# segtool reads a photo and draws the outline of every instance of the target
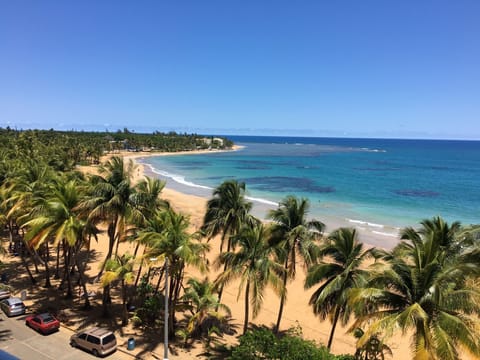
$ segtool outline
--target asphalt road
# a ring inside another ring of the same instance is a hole
[[[69,345],[69,340],[72,333],[69,329],[62,328],[57,332],[45,336],[38,333],[25,325],[25,316],[21,316],[9,318],[2,312],[0,312],[0,349],[5,351],[23,360],[91,360],[96,358],[94,356],[82,350],[73,348]],[[118,350],[106,358],[110,360],[132,360],[133,357]]]

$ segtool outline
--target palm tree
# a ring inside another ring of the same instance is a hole
[[[314,313],[324,320],[329,316],[332,316],[332,328],[329,337],[327,346],[329,350],[331,347],[337,323],[340,319],[345,326],[350,317],[352,309],[348,304],[348,294],[351,289],[361,286],[367,273],[366,271],[361,268],[363,261],[372,255],[372,249],[363,251],[363,244],[358,241],[356,230],[351,228],[341,228],[332,232],[328,237],[326,244],[321,246],[320,253],[321,256],[327,257],[328,261],[323,260],[309,268],[305,283],[305,288],[310,288],[315,285],[322,284],[312,295],[309,302],[312,305]]]
[[[213,197],[208,201],[203,223],[201,230],[207,235],[209,239],[220,234],[221,234],[220,251],[222,254],[225,241],[227,241],[227,252],[231,251],[232,245],[231,238],[237,234],[242,226],[246,224],[252,224],[258,221],[250,213],[253,204],[245,199],[245,183],[240,183],[235,180],[227,180],[213,190]],[[219,301],[221,301],[223,286],[219,287]]]
[[[37,162],[33,159],[25,159],[25,162],[20,166],[14,178],[10,179],[13,190],[8,201],[11,205],[8,212],[7,217],[13,219],[19,227],[24,228],[24,223],[35,217],[35,212],[42,207],[51,185],[55,177],[53,173],[49,167],[41,161]],[[37,255],[43,262],[45,269],[45,287],[51,287],[50,274],[48,241],[44,243],[45,249],[43,258]],[[28,243],[26,239],[22,239],[28,252],[31,253],[32,250]],[[22,258],[22,262],[26,263],[22,250],[21,254]],[[33,249],[37,256],[36,249]]]
[[[53,237],[53,245],[58,246],[62,244],[64,254],[64,275],[67,282],[67,292],[66,297],[70,299],[73,295],[70,273],[70,268],[72,264],[77,263],[77,267],[80,272],[81,279],[83,278],[82,267],[78,263],[76,259],[79,251],[84,244],[85,238],[89,235],[96,235],[99,231],[92,225],[80,217],[77,211],[82,199],[82,185],[75,180],[65,181],[61,178],[57,178],[54,184],[51,188],[51,192],[47,194],[43,203],[39,203],[33,212],[35,216],[23,225],[28,229],[27,233],[25,237],[34,248],[37,248],[48,241]],[[81,285],[86,286],[83,280]]]
[[[433,360],[437,359],[454,360],[460,359],[459,348],[465,349],[479,357],[480,349],[478,327],[478,316],[480,312],[480,289],[476,278],[479,272],[478,261],[469,264],[462,251],[446,253],[447,248],[452,249],[450,241],[455,238],[448,236],[449,240],[445,241],[445,231],[432,231],[432,223],[443,224],[440,228],[450,230],[457,227],[454,223],[451,227],[442,222],[422,221],[423,227],[417,231],[407,228],[402,233],[403,242],[396,246],[391,253],[386,253],[384,258],[387,262],[370,273],[370,277],[364,288],[352,290],[350,302],[362,310],[355,326],[362,324],[370,325],[360,340],[360,345],[369,337],[377,333],[383,333],[385,337],[391,336],[397,328],[405,333],[411,330],[413,358],[417,360]]]
[[[107,263],[105,267],[105,272],[102,277],[101,281],[104,288],[111,285],[111,283],[119,279],[121,283],[122,303],[122,326],[126,326],[128,323],[127,294],[127,290],[126,285],[133,282],[134,278],[133,265],[133,256],[127,253],[121,256],[117,256],[114,258],[107,260]]]
[[[281,202],[278,208],[270,211],[268,217],[274,220],[272,228],[272,242],[277,249],[282,250],[277,253],[284,266],[285,271],[283,275],[283,291],[281,295],[279,312],[274,332],[278,333],[282,316],[285,300],[286,302],[286,287],[288,279],[294,279],[296,274],[297,254],[302,259],[305,266],[309,266],[315,258],[319,248],[315,242],[321,235],[324,228],[324,224],[316,220],[307,221],[306,217],[308,213],[309,203],[307,199],[300,200],[293,196],[289,196]]]
[[[401,231],[401,238],[415,242],[424,242],[425,246],[431,246],[432,250],[428,252],[433,258],[424,260],[428,262],[435,258],[439,261],[443,263],[452,259],[456,259],[457,255],[469,248],[474,244],[473,240],[469,237],[460,238],[459,235],[462,229],[460,222],[454,222],[450,225],[440,217],[435,217],[431,219],[426,219],[420,222],[421,226],[418,230],[409,226]],[[407,247],[407,252],[410,252],[411,242],[402,242],[397,251]]]
[[[265,288],[270,284],[277,293],[281,293],[281,278],[283,271],[282,265],[276,262],[274,258],[274,248],[268,244],[269,230],[261,223],[259,222],[254,225],[244,225],[236,236],[232,238],[239,251],[230,251],[220,254],[217,260],[217,265],[225,264],[225,271],[219,275],[216,281],[221,287],[236,278],[240,278],[240,284],[237,298],[239,298],[244,287],[245,295],[245,313],[243,331],[244,335],[248,327],[250,309],[249,306],[251,302],[253,309],[253,317],[255,318],[260,310],[262,305]]]
[[[152,218],[148,219],[146,228],[139,233],[139,240],[147,245],[147,250],[144,256],[147,258],[167,257],[169,266],[168,270],[170,275],[169,292],[168,296],[169,306],[169,333],[172,337],[175,332],[175,308],[180,296],[180,292],[183,286],[183,282],[186,266],[192,266],[198,269],[202,272],[206,272],[208,264],[204,254],[209,250],[209,245],[201,242],[197,240],[199,234],[192,234],[188,231],[189,225],[189,219],[181,213],[176,213],[172,208],[165,210],[158,210]]]
[[[161,199],[160,195],[165,186],[165,182],[159,179],[146,177],[136,185],[136,190],[134,194],[132,194],[131,200],[135,210],[135,214],[133,217],[136,223],[140,226],[147,219],[153,215],[158,208],[168,208],[169,204],[168,201]]]
[[[186,288],[183,296],[183,300],[189,303],[192,307],[192,314],[188,321],[187,328],[187,335],[190,336],[196,332],[207,333],[214,325],[214,321],[221,322],[224,320],[224,316],[216,310],[220,309],[229,316],[231,315],[230,309],[226,305],[219,303],[214,282],[210,282],[207,277],[202,280],[194,278],[190,278],[187,283],[188,287]],[[205,326],[208,321],[209,323]]]
[[[136,191],[131,197],[134,207],[132,213],[132,220],[135,226],[134,232],[135,234],[130,238],[137,243],[133,255],[136,259],[141,243],[136,235],[140,229],[144,228],[151,217],[160,209],[166,209],[170,207],[168,201],[161,199],[160,195],[165,185],[165,182],[157,179],[146,177],[136,185]],[[140,262],[135,281],[135,287],[137,286],[142,270],[144,263],[143,258]],[[143,249],[145,252],[145,247]]]
[[[126,232],[128,218],[131,214],[133,209],[132,200],[135,190],[131,183],[131,179],[135,169],[135,165],[132,160],[125,164],[123,159],[115,156],[99,168],[100,176],[93,176],[91,180],[93,185],[91,196],[83,203],[83,209],[89,212],[88,220],[94,222],[103,221],[107,221],[107,231],[109,239],[108,251],[104,262],[97,277],[100,277],[104,269],[107,260],[111,258],[115,245],[124,239]]]
[[[249,213],[252,207],[252,202],[247,201],[245,197],[245,183],[240,183],[235,180],[226,180],[221,185],[214,189],[213,196],[207,203],[207,208],[202,227],[202,231],[204,231],[209,238],[211,238],[221,233],[220,253],[222,253],[225,240],[227,240],[227,251],[231,251],[231,244],[230,237],[238,233],[240,229],[245,223],[254,221],[254,219]]]

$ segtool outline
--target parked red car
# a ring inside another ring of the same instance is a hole
[[[41,314],[34,315],[26,317],[26,325],[44,334],[50,333],[58,330],[60,326],[60,322],[52,315],[49,313],[43,313]]]

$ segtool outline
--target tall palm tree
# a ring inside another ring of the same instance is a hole
[[[259,222],[254,225],[246,225],[241,228],[238,234],[233,237],[235,244],[238,249],[237,251],[230,251],[220,254],[217,260],[217,265],[225,264],[225,271],[219,275],[216,281],[219,285],[223,286],[236,278],[240,278],[240,282],[238,294],[238,299],[243,289],[245,293],[245,312],[243,331],[244,335],[246,333],[248,326],[250,310],[250,303],[252,304],[253,316],[255,318],[260,310],[262,305],[265,288],[269,285],[278,293],[280,293],[282,284],[281,279],[283,268],[281,264],[275,261],[274,252],[274,248],[268,244],[269,230],[261,223]]]
[[[35,212],[42,208],[42,206],[54,180],[55,176],[51,169],[44,163],[40,161],[36,161],[33,159],[24,159],[24,163],[20,165],[14,178],[10,179],[12,185],[14,189],[8,201],[12,205],[9,210],[7,217],[13,219],[18,226],[24,228],[24,223],[35,217]],[[44,244],[45,248],[44,257],[36,256],[42,260],[45,267],[45,287],[51,287],[50,273],[48,240]],[[28,252],[33,252],[25,239],[22,239]],[[23,251],[21,251],[22,261],[25,263]],[[36,249],[32,250],[36,252]]]
[[[278,332],[283,312],[284,304],[286,300],[286,287],[288,279],[294,279],[296,274],[297,255],[303,260],[303,264],[307,267],[312,263],[318,252],[318,247],[315,241],[321,237],[324,228],[324,224],[316,220],[307,220],[309,205],[308,199],[298,199],[293,196],[289,196],[281,201],[278,208],[270,211],[268,217],[274,220],[272,227],[272,242],[276,248],[280,250],[277,254],[284,265],[285,271],[283,275],[283,291],[280,298],[280,306],[277,321],[275,327],[275,332]]]
[[[442,221],[424,221],[418,232],[408,228],[401,233],[404,241],[395,247],[391,253],[386,253],[384,258],[387,262],[370,273],[370,278],[363,288],[352,290],[350,302],[357,305],[361,312],[355,326],[365,324],[370,325],[360,342],[377,333],[382,333],[386,337],[391,336],[398,329],[404,333],[412,331],[412,351],[414,360],[455,360],[460,359],[459,348],[465,349],[478,357],[480,353],[478,314],[480,314],[480,289],[476,278],[479,274],[478,260],[473,263],[466,261],[463,252],[446,254],[451,239],[445,242],[445,231],[432,231],[432,223],[442,224],[441,229],[456,228],[455,222],[452,227]]]
[[[208,264],[205,255],[209,249],[209,245],[198,240],[198,234],[193,234],[188,231],[189,225],[189,218],[180,213],[176,213],[172,208],[165,210],[158,210],[152,218],[148,219],[146,228],[139,233],[139,240],[147,245],[147,250],[144,256],[147,258],[154,258],[159,257],[168,258],[168,269],[170,276],[168,300],[169,302],[169,335],[173,336],[175,332],[175,308],[180,296],[180,292],[183,287],[183,282],[186,266],[192,266],[198,269],[202,272],[206,272]]]
[[[221,234],[220,251],[222,254],[225,241],[227,241],[227,252],[231,252],[232,244],[231,238],[237,234],[243,225],[247,224],[253,224],[257,221],[250,213],[253,205],[252,202],[246,200],[245,195],[246,185],[235,180],[227,180],[213,190],[213,197],[208,201],[203,223],[201,230],[210,238]],[[219,286],[219,301],[221,301],[223,286]]]
[[[321,246],[320,255],[327,258],[314,265],[309,269],[305,282],[305,287],[310,288],[320,283],[318,288],[312,295],[309,302],[312,306],[315,314],[319,315],[322,320],[324,320],[331,315],[332,326],[327,345],[329,350],[332,344],[336,327],[340,319],[345,326],[348,321],[352,312],[352,308],[348,303],[348,294],[350,289],[358,287],[362,285],[367,272],[361,268],[363,261],[372,255],[372,250],[370,249],[364,251],[363,244],[358,241],[356,230],[351,228],[341,228],[334,231],[329,235],[325,245]]]
[[[104,269],[107,260],[111,258],[116,244],[124,239],[126,232],[129,217],[133,209],[132,200],[135,190],[131,183],[131,181],[135,168],[134,160],[129,160],[126,164],[121,157],[114,156],[99,168],[100,175],[91,177],[92,184],[91,195],[83,204],[83,209],[89,212],[88,220],[93,222],[106,221],[109,241],[107,254],[97,277],[100,277]]]
[[[51,189],[50,193],[46,195],[44,202],[38,204],[34,211],[34,217],[23,225],[28,229],[27,233],[25,237],[34,248],[37,248],[52,238],[54,246],[62,244],[64,255],[64,273],[67,284],[67,292],[66,297],[70,299],[73,295],[70,273],[70,267],[77,262],[75,258],[83,245],[85,238],[89,235],[98,233],[97,229],[91,224],[80,217],[77,211],[82,199],[83,193],[81,184],[74,180],[66,181],[62,178],[57,178]],[[77,265],[79,272],[84,268]]]
[[[134,206],[132,221],[135,225],[134,234],[131,238],[136,244],[133,255],[136,259],[141,243],[135,234],[147,224],[149,218],[153,217],[156,211],[160,209],[166,209],[170,206],[168,201],[161,199],[160,195],[165,185],[165,182],[157,179],[146,177],[136,185],[136,191],[131,198]],[[144,262],[142,258],[139,265],[135,282],[135,287],[138,283]]]

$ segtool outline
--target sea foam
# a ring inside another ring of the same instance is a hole
[[[155,168],[150,164],[144,164],[148,166],[153,173],[160,175],[167,178],[170,178],[176,182],[183,185],[191,187],[205,189],[209,190],[213,190],[213,188],[207,186],[201,185],[185,180],[185,177],[177,174],[173,174],[168,172],[159,170]]]

